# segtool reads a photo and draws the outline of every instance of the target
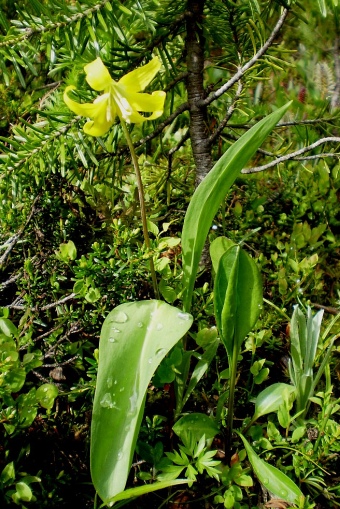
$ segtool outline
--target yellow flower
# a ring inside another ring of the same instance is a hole
[[[162,91],[156,91],[151,94],[141,93],[159,71],[161,64],[156,56],[147,64],[127,74],[117,82],[112,79],[107,69],[100,58],[98,58],[84,67],[88,84],[96,91],[103,91],[104,93],[96,98],[93,103],[80,104],[70,98],[68,92],[76,87],[69,86],[65,89],[64,100],[67,105],[74,113],[91,118],[84,126],[85,133],[94,136],[101,136],[109,130],[117,116],[128,123],[139,123],[157,118],[162,115],[166,93]],[[145,117],[138,112],[148,112],[152,114]]]

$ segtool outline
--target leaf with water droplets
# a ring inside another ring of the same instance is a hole
[[[91,469],[92,479],[97,492],[104,502],[111,499],[124,490],[125,485],[131,466],[134,450],[143,413],[146,391],[154,372],[165,356],[189,329],[192,322],[192,316],[161,301],[154,300],[122,304],[114,309],[107,317],[103,325],[100,339],[98,372],[91,430]]]
[[[239,435],[243,442],[250,462],[255,473],[259,480],[271,493],[287,502],[291,504],[297,504],[300,497],[304,496],[296,484],[286,475],[282,471],[263,460],[257,455],[248,442],[240,433]]]

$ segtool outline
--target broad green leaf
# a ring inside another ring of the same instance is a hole
[[[9,319],[1,317],[0,320],[0,331],[6,336],[10,338],[12,336],[10,335],[16,336],[18,331],[15,325]]]
[[[255,263],[249,255],[238,246],[234,245],[227,250],[220,259],[215,280],[214,293],[214,302],[217,325],[221,335],[221,338],[225,346],[230,360],[232,358],[234,346],[238,350],[246,336],[250,332],[257,320],[262,308],[262,283],[259,271]]]
[[[283,401],[282,397],[282,393],[284,389],[288,390],[292,394],[295,390],[295,386],[283,383],[277,383],[268,387],[262,391],[257,397],[255,403],[255,412],[253,420],[254,420],[262,416],[273,412],[277,412],[279,407]]]
[[[15,471],[14,464],[12,461],[5,466],[0,475],[0,481],[5,485],[8,481],[16,479],[15,478]]]
[[[102,328],[99,349],[99,362],[97,383],[94,401],[91,432],[91,472],[94,485],[100,497],[105,501],[111,499],[124,490],[131,464],[144,407],[146,390],[157,367],[172,347],[181,339],[191,326],[192,316],[160,301],[152,300],[121,304],[107,316]]]
[[[23,386],[25,382],[26,377],[26,373],[25,369],[19,367],[19,368],[12,369],[5,377],[5,382],[9,385],[11,392],[18,392]]]
[[[33,496],[32,491],[28,484],[27,484],[23,482],[17,482],[15,488],[16,486],[16,491],[21,501],[27,502],[31,501],[32,497]]]
[[[60,244],[59,248],[60,249],[56,251],[56,254],[57,258],[65,262],[66,263],[70,261],[71,260],[75,260],[77,256],[77,252],[76,247],[73,241],[71,240],[70,240],[66,243],[64,243]]]
[[[185,216],[182,237],[183,287],[185,291],[183,305],[186,311],[190,310],[193,290],[202,250],[214,217],[231,186],[243,168],[261,145],[271,131],[287,110],[292,103],[288,103],[259,122],[233,144],[217,162],[197,188],[191,200]]]
[[[53,407],[55,398],[57,397],[58,393],[58,389],[55,385],[47,383],[42,385],[37,389],[36,394],[36,398],[39,403],[43,408],[50,409]]]
[[[217,271],[220,259],[225,252],[231,247],[237,245],[233,241],[226,237],[222,236],[218,237],[211,243],[210,248],[210,255],[212,262],[213,268],[216,275]]]
[[[264,486],[264,487],[278,498],[283,500],[291,504],[296,504],[303,495],[301,491],[293,481],[281,471],[275,467],[269,464],[260,458],[251,447],[247,440],[240,434],[239,434],[244,444],[250,462],[255,473],[259,480]]]
[[[199,441],[204,434],[207,440],[215,436],[220,432],[219,428],[214,421],[205,414],[197,413],[191,413],[193,414],[188,414],[179,419],[173,427],[173,431],[181,438],[189,432],[193,435],[195,441]]]

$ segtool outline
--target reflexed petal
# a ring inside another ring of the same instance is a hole
[[[127,99],[132,108],[142,112],[152,112],[159,111],[163,112],[166,93],[162,91],[156,91],[151,94],[143,93],[129,93],[125,95]]]
[[[114,122],[116,115],[116,110],[114,107],[113,111],[110,106],[110,94],[104,94],[95,99],[93,104],[96,108],[95,114],[89,115],[93,120],[86,122],[83,129],[85,133],[94,136],[101,136],[105,134],[110,128]]]
[[[101,91],[109,87],[112,81],[113,81],[110,75],[108,70],[99,57],[97,59],[83,67],[86,74],[86,80],[91,87],[92,88],[97,91]]]
[[[64,101],[71,111],[72,111],[78,115],[80,115],[88,117],[93,117],[98,109],[98,106],[95,105],[91,103],[85,103],[81,104],[73,100],[68,96],[68,92],[75,89],[75,87],[73,86],[69,86],[65,89],[63,97]]]
[[[131,92],[138,92],[145,89],[145,88],[151,81],[160,69],[161,64],[158,57],[154,57],[149,63],[129,73],[122,77],[119,81],[119,85],[123,85]]]

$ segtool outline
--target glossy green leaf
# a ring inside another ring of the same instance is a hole
[[[211,243],[210,248],[210,255],[213,267],[215,274],[217,273],[219,262],[224,253],[231,247],[237,245],[233,241],[226,237],[222,236],[218,237]]]
[[[217,326],[230,360],[232,357],[234,348],[239,349],[247,334],[251,331],[257,320],[262,308],[262,283],[259,271],[254,261],[240,246],[234,245],[227,250],[221,257],[219,262],[215,280],[214,293],[214,302]]]
[[[15,471],[14,464],[12,461],[5,466],[0,475],[0,481],[5,485],[7,482],[15,479]]]
[[[259,122],[237,140],[217,162],[197,188],[191,200],[186,213],[182,234],[183,287],[185,291],[183,303],[185,311],[190,310],[194,285],[202,250],[214,217],[221,203],[225,198],[228,191],[243,168],[261,145],[271,131],[287,110],[292,103],[288,103]]]
[[[180,437],[182,437],[187,434],[187,431],[191,433],[196,441],[198,441],[202,438],[203,434],[207,440],[217,435],[220,431],[214,420],[210,419],[206,414],[196,413],[191,413],[193,414],[188,414],[179,419],[173,427],[173,431]]]
[[[178,485],[187,484],[189,481],[186,479],[178,479],[174,480],[166,481],[161,481],[150,484],[128,489],[116,495],[108,500],[108,504],[111,505],[116,502],[123,500],[126,500],[144,495],[148,493]]]
[[[55,385],[47,383],[42,385],[37,389],[36,394],[36,398],[39,403],[43,408],[50,409],[53,407],[55,398],[57,397],[58,393],[58,389]]]
[[[31,501],[32,497],[33,496],[32,491],[28,484],[27,484],[24,482],[17,482],[15,488],[16,486],[16,492],[21,500],[25,502],[27,502]]]
[[[277,412],[283,400],[282,398],[282,394],[285,389],[292,393],[295,391],[295,387],[291,385],[283,383],[277,383],[268,387],[259,393],[256,399],[255,404],[255,414],[253,419],[257,419],[261,416],[274,412]]]
[[[121,304],[107,316],[102,328],[99,349],[99,362],[97,383],[94,401],[91,432],[91,472],[94,485],[100,497],[105,501],[123,492],[130,469],[137,437],[143,413],[146,391],[152,376],[160,363],[171,348],[181,339],[191,326],[192,316],[160,301],[152,300]]]
[[[258,456],[244,437],[240,433],[240,436],[244,444],[249,460],[256,475],[265,488],[278,498],[283,500],[291,504],[296,504],[303,495],[301,491],[295,483],[286,475],[280,470],[264,461]]]

